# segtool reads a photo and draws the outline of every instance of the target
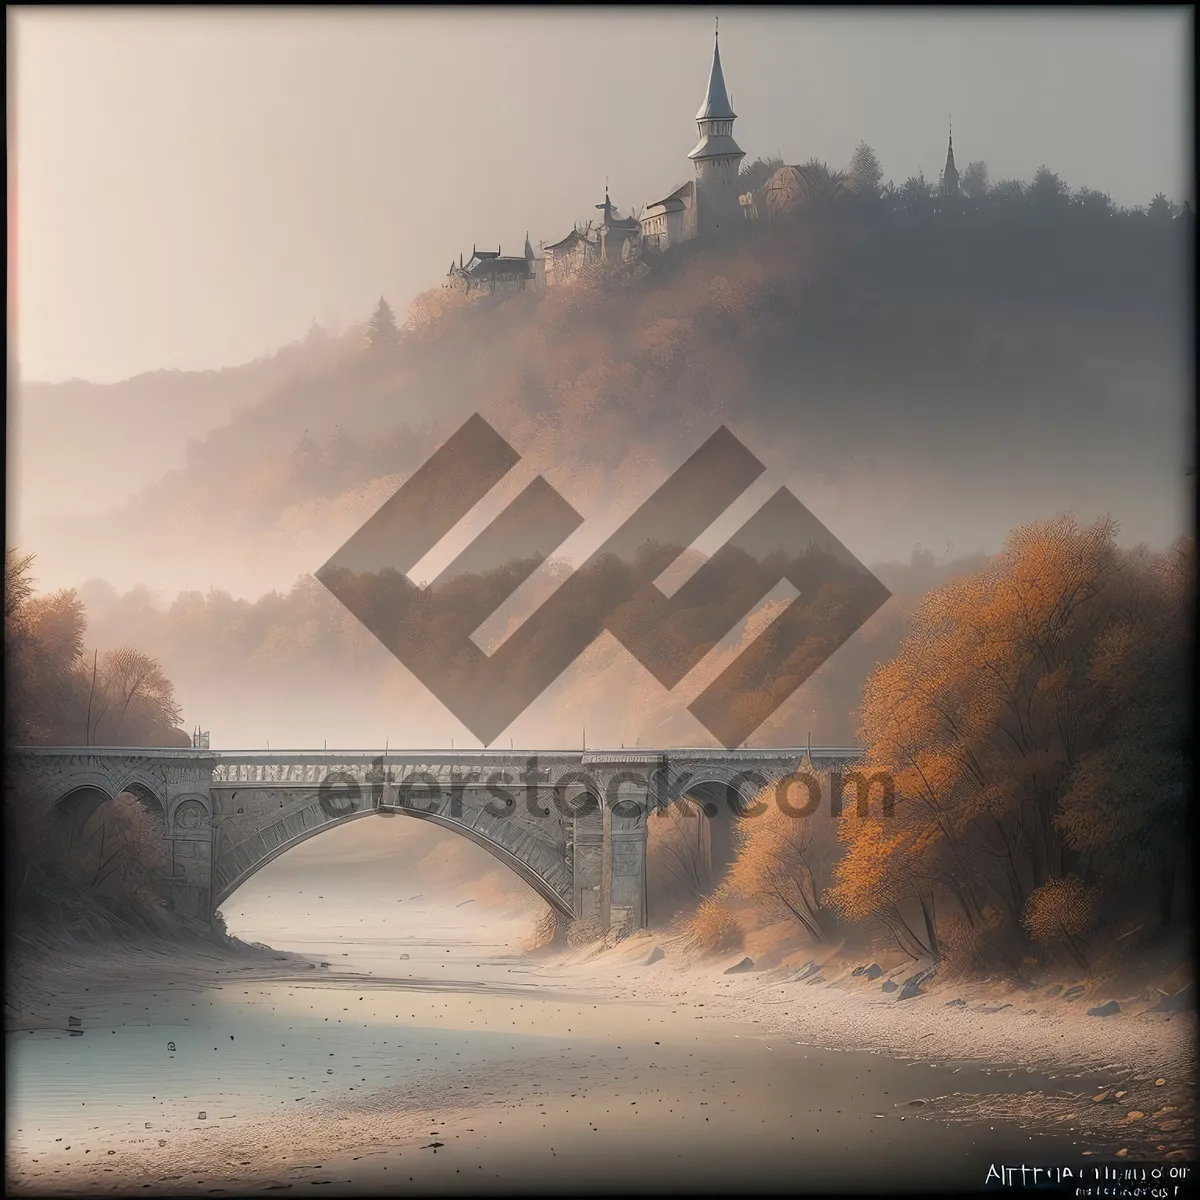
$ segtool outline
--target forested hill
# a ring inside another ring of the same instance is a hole
[[[394,336],[387,322],[366,349],[355,336],[206,379],[150,376],[109,391],[130,416],[113,411],[97,458],[159,460],[168,470],[127,500],[113,488],[114,512],[90,499],[89,518],[60,528],[81,574],[174,588],[214,583],[247,594],[284,586],[316,567],[462,419],[478,410],[588,518],[633,504],[657,471],[660,477],[724,421],[766,461],[797,482],[819,516],[837,515],[839,536],[871,558],[904,556],[915,542],[993,548],[1014,524],[1056,511],[1113,512],[1129,536],[1163,544],[1171,538],[1185,462],[1185,291],[1191,223],[1161,209],[1124,213],[1065,187],[996,188],[952,213],[910,181],[902,189],[819,193],[780,220],[749,223],[725,242],[684,244],[632,271],[600,269],[576,286],[470,307],[439,287],[418,299]],[[168,415],[195,433],[182,457],[166,448]],[[221,551],[198,571],[193,548],[218,529]],[[33,469],[46,444],[23,459]]]
[[[103,509],[124,502],[184,462],[186,443],[228,423],[238,410],[252,407],[300,373],[337,360],[349,344],[314,328],[304,340],[248,364],[208,371],[155,370],[117,383],[101,384],[78,379],[56,383],[21,381],[9,413],[9,470],[21,498],[41,516],[93,510],[99,497]],[[47,473],[45,463],[54,462],[59,469]]]

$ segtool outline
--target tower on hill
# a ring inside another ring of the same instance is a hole
[[[720,56],[719,33],[714,36],[713,56],[707,88],[696,118],[700,139],[688,156],[695,166],[697,230],[701,235],[714,233],[740,219],[738,200],[738,178],[741,160],[746,156],[733,138],[733,126],[736,116],[727,92]]]

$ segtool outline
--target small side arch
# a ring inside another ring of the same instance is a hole
[[[136,795],[149,812],[155,813],[165,821],[167,813],[167,806],[161,791],[162,786],[161,781],[155,780],[139,769],[119,777],[114,782],[114,795],[126,792]]]
[[[74,783],[52,806],[52,810],[67,822],[69,841],[76,843],[92,816],[106,803],[112,800],[116,794],[109,790],[108,780],[98,780]]]

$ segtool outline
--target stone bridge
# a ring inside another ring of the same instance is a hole
[[[814,773],[851,766],[859,757],[857,749],[710,749],[558,751],[231,751],[111,748],[26,748],[17,751],[10,767],[34,787],[33,794],[82,822],[106,800],[130,791],[161,817],[170,862],[172,905],[181,914],[208,923],[221,904],[256,871],[293,847],[326,830],[360,818],[401,815],[428,821],[470,839],[512,869],[561,915],[603,932],[615,926],[636,929],[647,925],[647,818],[657,809],[686,798],[708,815],[713,843],[731,844],[733,821],[761,789],[805,770]]]

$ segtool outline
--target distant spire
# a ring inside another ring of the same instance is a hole
[[[948,194],[957,194],[959,187],[959,176],[954,159],[952,132],[952,117],[949,129],[949,137],[947,155],[942,181],[944,191]]]
[[[525,242],[525,256],[527,260],[532,260],[534,257],[533,247],[532,249],[528,230],[527,232]]]

